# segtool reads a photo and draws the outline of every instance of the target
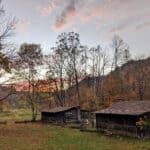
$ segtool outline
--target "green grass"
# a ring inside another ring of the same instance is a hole
[[[52,126],[51,126],[47,124],[37,123],[18,124],[10,123],[6,124],[8,125],[0,125],[0,150],[150,150],[150,140],[141,140],[127,137],[111,136],[107,136],[99,133],[93,132],[81,132],[77,129],[72,129],[68,127],[62,128],[64,127]],[[15,120],[21,119],[25,120],[30,118],[29,113],[29,111],[20,111],[22,112],[15,111],[16,115],[11,115],[7,118]],[[1,121],[3,117],[7,117],[0,114]]]
[[[6,121],[13,120],[31,120],[32,118],[31,110],[27,109],[18,109],[20,110],[15,109],[13,110],[12,110],[5,112],[0,112],[0,121],[3,120],[8,120]],[[41,118],[40,113],[38,113],[37,118],[39,120]]]

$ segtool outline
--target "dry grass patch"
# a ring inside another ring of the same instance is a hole
[[[77,129],[72,129],[68,127],[65,128],[56,126],[51,126],[47,124],[37,123],[18,124],[14,124],[12,120],[9,120],[8,124],[4,125],[0,125],[0,150],[150,150],[150,140],[137,140],[139,139],[111,136],[106,136],[102,134],[89,132],[81,132]]]

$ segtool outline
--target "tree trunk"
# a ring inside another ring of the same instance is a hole
[[[82,104],[80,94],[79,88],[78,77],[76,69],[75,70],[75,77],[76,85],[76,89],[78,97],[78,103],[79,107],[78,112],[78,121],[81,121],[81,110],[80,110],[82,106]]]
[[[33,123],[36,119],[37,114],[35,110],[35,108],[33,102],[31,102],[31,106],[32,118]]]

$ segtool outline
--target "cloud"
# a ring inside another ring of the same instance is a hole
[[[149,12],[138,14],[140,15],[134,15],[126,16],[128,17],[124,19],[119,21],[120,22],[115,23],[118,25],[113,25],[116,27],[112,27],[109,31],[110,32],[114,32],[123,30],[129,27],[133,27],[137,30],[140,29],[142,29],[148,26],[150,26],[150,21],[144,21],[148,19],[146,18],[149,18],[150,12],[148,11]],[[145,23],[140,23],[139,25],[135,25],[140,22],[144,22]],[[136,29],[135,27],[136,26]]]
[[[100,27],[104,24],[110,25],[110,26],[109,30],[107,27],[107,31],[111,33],[118,31],[121,31],[130,27],[135,28],[136,24],[138,24],[148,19],[150,14],[149,7],[147,7],[150,2],[150,1],[146,0],[141,1],[139,0],[128,0],[124,1],[120,0],[106,0],[106,1],[99,3],[95,4],[89,9],[90,11],[89,15],[81,16],[83,17],[83,21],[86,22],[86,21],[90,22],[95,19],[96,20],[100,20],[99,23]],[[150,23],[145,23],[145,26],[148,26],[149,24]],[[145,9],[142,9],[143,8]]]
[[[16,31],[19,33],[25,33],[23,34],[29,33],[28,30],[31,24],[32,23],[28,20],[22,20],[18,22],[15,27],[16,27]]]
[[[60,14],[56,14],[54,21],[52,25],[52,29],[56,31],[60,31],[68,28],[68,29],[73,27],[78,28],[87,24],[87,23],[91,24],[95,22],[98,22],[101,28],[104,24],[106,25],[110,24],[110,27],[109,32],[121,31],[130,26],[132,27],[138,23],[139,23],[149,17],[149,12],[147,16],[145,13],[149,11],[148,3],[149,4],[150,4],[150,0],[142,0],[144,1],[138,0],[103,0],[99,1],[95,0],[81,0],[83,1],[75,0],[68,0],[64,7],[60,10]],[[63,1],[61,0],[57,0],[61,2]],[[145,9],[140,9],[143,8]]]
[[[66,6],[56,18],[55,21],[54,25],[52,27],[55,31],[60,30],[65,28],[65,27],[68,23],[69,21],[69,23],[73,20],[77,13],[76,5],[77,5],[79,1],[77,0],[70,0],[70,1]]]
[[[115,23],[115,25],[112,25],[114,26],[110,28],[108,32],[114,33],[114,32],[123,30],[133,25],[133,23],[137,21],[138,18],[137,17],[133,18],[135,17],[130,17],[126,19],[125,19],[121,21],[120,19],[120,21]]]
[[[146,28],[150,28],[150,20],[148,21],[147,21],[136,26],[136,30],[141,30]]]
[[[113,14],[112,13],[115,8],[116,11],[117,4],[122,2],[119,1],[121,0],[108,0],[98,1],[98,2],[94,0],[81,0],[83,1],[75,0],[69,0],[69,2],[61,12],[60,14],[56,16],[54,24],[52,25],[52,29],[54,29],[56,31],[64,30],[67,27],[72,23],[78,21],[78,24],[85,24],[90,21],[96,19],[100,19],[108,17],[110,18]],[[122,5],[124,5],[125,2],[124,1]]]
[[[37,6],[37,10],[43,15],[50,15],[53,11],[54,10],[58,7],[58,2],[56,1],[52,1],[45,7]]]

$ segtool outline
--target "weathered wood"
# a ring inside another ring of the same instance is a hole
[[[3,125],[7,124],[7,121],[0,121],[0,124]]]
[[[63,107],[60,108],[48,110],[45,110],[41,112],[42,120],[42,122],[57,123],[57,124],[61,123],[59,124],[66,123],[74,123],[78,122],[78,107],[71,107],[67,108],[69,107],[65,108],[67,107],[61,108]],[[86,116],[85,113],[89,112],[84,110],[83,112],[81,109],[81,118],[84,118]]]
[[[136,137],[140,137],[139,132],[136,126],[132,126],[126,125],[123,126],[118,124],[113,124],[102,122],[101,122],[97,124],[97,130],[103,132],[111,134],[114,134],[127,136]],[[150,138],[150,125],[149,127],[145,127],[143,130],[143,137]]]

